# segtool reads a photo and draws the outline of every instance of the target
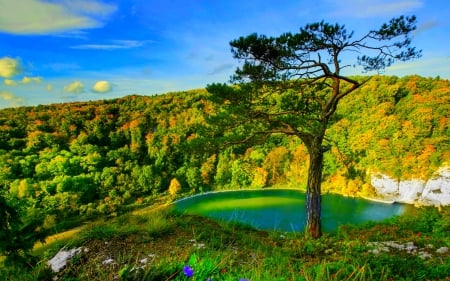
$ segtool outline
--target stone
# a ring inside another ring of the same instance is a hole
[[[398,197],[396,201],[409,204],[412,204],[418,200],[421,196],[424,189],[425,183],[423,180],[415,179],[411,179],[413,180],[400,181],[399,184],[399,193]]]
[[[407,244],[406,242],[405,249],[405,250],[409,252],[417,250],[417,247],[412,243],[414,242],[408,242]]]
[[[423,259],[432,258],[432,255],[429,253],[424,251],[420,251],[418,254],[419,258]]]
[[[445,166],[439,168],[433,175],[431,178],[426,181],[422,179],[398,180],[379,173],[371,175],[371,184],[375,189],[379,196],[402,203],[413,204],[418,206],[422,205],[445,206],[450,205],[450,166]]]
[[[441,167],[433,176],[430,180],[428,180],[425,186],[422,196],[422,201],[431,203],[433,205],[437,205],[437,206],[441,205],[445,206],[446,205],[450,205],[450,167]]]
[[[108,265],[113,263],[115,261],[111,258],[105,260],[101,263],[104,265]]]
[[[380,253],[381,252],[377,249],[372,249],[374,250],[369,250],[369,252],[375,255],[379,255]]]
[[[388,242],[384,242],[383,244],[388,247],[394,248],[400,250],[406,249],[405,248],[405,246],[394,241],[386,241]]]
[[[331,254],[335,251],[332,249],[326,249],[325,252],[325,254]]]
[[[202,249],[205,248],[205,244],[203,243],[195,243],[192,245],[198,249]]]
[[[435,251],[437,252],[435,253],[443,254],[447,253],[449,250],[449,248],[447,247],[441,247]]]
[[[398,181],[393,180],[393,179],[386,175],[380,174],[376,174],[371,176],[371,184],[376,190],[378,194],[388,197],[396,197],[398,194]]]
[[[51,268],[53,272],[57,273],[61,270],[66,266],[68,261],[72,259],[75,255],[79,254],[82,250],[82,247],[81,247],[73,249],[67,250],[66,251],[64,247],[51,259],[46,263],[51,267]]]

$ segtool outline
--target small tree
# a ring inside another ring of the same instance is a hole
[[[176,196],[176,194],[180,192],[182,187],[178,180],[175,178],[173,178],[170,182],[168,189],[169,194],[172,196]]]
[[[356,39],[353,32],[348,32],[345,26],[337,24],[333,25],[323,22],[309,24],[301,28],[297,34],[285,33],[278,37],[270,37],[254,34],[236,39],[230,43],[233,56],[243,62],[242,67],[238,68],[231,81],[235,85],[217,84],[208,85],[207,89],[222,107],[214,118],[219,127],[226,128],[224,136],[231,145],[265,140],[272,134],[285,134],[299,137],[307,148],[310,157],[306,192],[307,202],[307,222],[306,229],[311,237],[318,238],[321,234],[321,187],[323,160],[323,154],[330,148],[324,142],[327,129],[332,122],[338,103],[345,97],[363,85],[369,78],[359,78],[342,75],[342,69],[351,65],[361,65],[364,71],[380,71],[398,61],[405,61],[420,57],[420,52],[411,47],[410,33],[416,28],[416,18],[400,16],[383,25],[377,30],[371,30]]]
[[[30,265],[31,257],[29,253],[37,241],[44,241],[44,239],[48,233],[46,229],[43,229],[42,225],[44,218],[43,214],[37,209],[31,209],[33,212],[27,212],[25,205],[24,207],[25,202],[20,202],[15,198],[9,198],[2,192],[0,192],[0,255],[3,255],[7,257],[6,261],[12,263],[17,262],[26,263]]]

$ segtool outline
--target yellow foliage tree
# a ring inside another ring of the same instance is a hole
[[[267,184],[268,174],[269,174],[267,170],[261,167],[256,167],[254,171],[253,181],[252,182],[252,186],[258,188],[262,188],[266,186]]]
[[[175,178],[173,178],[170,182],[169,186],[168,191],[171,196],[175,196],[180,190],[181,192],[181,185],[177,179]]]

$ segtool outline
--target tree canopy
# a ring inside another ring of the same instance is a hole
[[[277,37],[253,34],[230,41],[232,55],[244,63],[237,69],[231,81],[235,85],[217,84],[209,85],[206,89],[216,97],[216,101],[223,105],[223,110],[216,119],[226,119],[225,123],[232,132],[229,143],[237,144],[252,141],[265,141],[270,135],[279,133],[296,136],[305,144],[310,156],[307,189],[307,232],[314,238],[320,237],[321,188],[323,161],[323,153],[329,149],[329,145],[324,145],[326,131],[335,120],[334,114],[341,99],[353,92],[367,82],[368,78],[359,79],[341,74],[343,69],[352,65],[360,65],[364,71],[381,71],[397,61],[405,61],[420,57],[420,52],[411,46],[410,34],[416,29],[416,16],[407,17],[401,16],[382,25],[379,29],[371,30],[355,39],[354,32],[349,32],[344,25],[321,22],[308,24],[295,33],[285,33]]]

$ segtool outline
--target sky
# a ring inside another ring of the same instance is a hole
[[[203,88],[209,83],[226,83],[240,63],[232,57],[229,44],[231,40],[254,33],[277,36],[285,32],[295,32],[306,24],[321,21],[343,24],[357,35],[379,27],[392,18],[402,15],[417,15],[418,27],[412,37],[413,45],[422,50],[422,58],[413,61],[396,64],[387,69],[384,74],[401,76],[417,74],[426,77],[439,77],[450,79],[450,7],[445,0],[271,0],[127,0],[0,0],[0,108],[115,98],[134,94],[149,95]],[[358,68],[347,70],[350,74],[362,74]]]

